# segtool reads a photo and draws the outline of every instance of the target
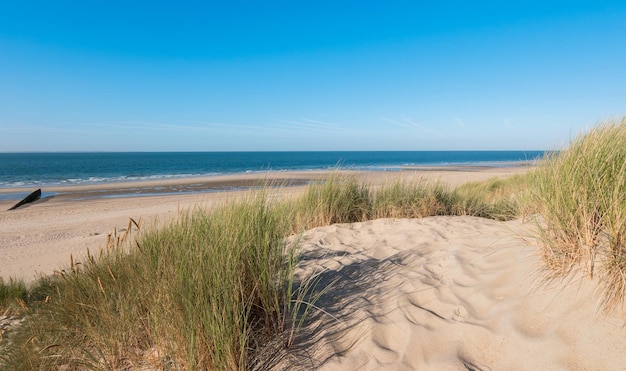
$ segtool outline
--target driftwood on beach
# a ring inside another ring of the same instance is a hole
[[[41,196],[41,189],[37,189],[37,190],[31,193],[19,202],[9,209],[7,210],[13,210],[28,203],[34,202],[34,201],[38,200]]]

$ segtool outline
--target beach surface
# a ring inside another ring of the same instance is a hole
[[[41,274],[51,274],[72,260],[79,261],[89,251],[93,255],[106,245],[108,235],[126,232],[131,218],[145,226],[168,222],[178,217],[181,212],[198,207],[210,207],[226,200],[239,196],[252,187],[271,181],[290,186],[276,189],[277,193],[287,196],[296,194],[301,191],[306,183],[327,177],[331,172],[308,171],[304,172],[284,172],[188,178],[62,187],[43,187],[43,199],[7,212],[20,198],[4,199],[13,194],[22,194],[33,190],[15,189],[0,189],[0,214],[0,276],[7,281],[10,277],[31,281]],[[442,169],[438,168],[409,169],[396,172],[346,172],[354,175],[371,185],[383,184],[399,177],[408,180],[423,178],[444,181],[452,185],[525,171],[525,167],[496,168],[490,167],[459,167]]]
[[[533,223],[527,220],[500,222],[472,217],[431,217],[420,219],[384,219],[352,224],[339,224],[310,230],[302,236],[302,259],[296,275],[301,278],[318,274],[320,288],[332,283],[329,292],[321,297],[301,331],[278,365],[278,369],[365,370],[526,370],[531,369],[604,370],[623,369],[626,364],[626,325],[623,312],[603,315],[597,307],[598,280],[592,281],[577,271],[564,279],[547,283],[542,280],[542,265],[538,255]],[[16,200],[0,200],[0,275],[4,280],[14,277],[30,281],[40,274],[50,274],[69,264],[70,256],[78,262],[89,251],[93,254],[105,246],[108,235],[125,233],[131,218],[144,226],[170,222],[185,211],[197,207],[210,207],[242,195],[259,180],[278,179],[289,187],[276,188],[276,194],[287,197],[299,194],[306,183],[324,178],[328,172],[288,172],[269,174],[246,174],[230,176],[44,189],[54,195],[12,211],[6,211]],[[424,168],[393,172],[353,172],[373,187],[400,178],[407,180],[425,179],[440,180],[453,185],[523,172],[528,168]],[[16,190],[2,190],[3,195]]]

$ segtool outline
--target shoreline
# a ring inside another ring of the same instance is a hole
[[[394,172],[331,171],[321,172],[292,172],[219,176],[202,179],[189,178],[154,181],[68,187],[52,187],[43,191],[67,192],[44,198],[11,211],[6,211],[17,202],[13,200],[0,200],[0,255],[4,261],[0,268],[0,275],[3,279],[16,278],[30,282],[38,276],[51,274],[69,264],[70,260],[78,261],[89,252],[93,254],[105,246],[108,234],[123,233],[128,228],[130,218],[139,222],[145,229],[175,221],[182,213],[195,208],[210,208],[246,194],[246,190],[237,189],[188,193],[145,195],[132,194],[124,197],[103,197],[103,195],[115,195],[132,188],[182,187],[188,190],[196,186],[202,189],[213,187],[231,187],[237,184],[274,180],[278,182],[292,182],[292,186],[272,189],[272,193],[282,197],[292,197],[305,190],[305,185],[295,184],[296,181],[307,182],[318,180],[335,173],[353,175],[366,184],[374,187],[400,179],[407,181],[422,180],[441,181],[452,186],[473,181],[480,181],[495,177],[504,177],[529,171],[530,167],[505,168],[405,170]],[[90,197],[95,191],[99,197]]]
[[[367,174],[366,178],[375,179],[415,172],[438,174],[450,172],[481,172],[485,171],[506,172],[510,169],[527,169],[533,167],[535,162],[531,161],[520,161],[486,165],[477,164],[459,165],[427,165],[382,167],[375,170],[294,170],[241,173],[219,175],[197,176],[92,183],[88,184],[60,185],[35,185],[28,187],[0,187],[0,209],[4,202],[17,202],[35,189],[42,189],[42,199],[55,198],[78,200],[105,198],[119,198],[175,195],[220,192],[228,192],[253,189],[270,183],[279,187],[303,186],[323,178],[333,173],[352,174],[359,176]]]

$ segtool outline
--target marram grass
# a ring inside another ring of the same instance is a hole
[[[143,368],[170,369],[245,369],[258,343],[273,337],[280,337],[285,330],[287,285],[293,277],[294,255],[284,241],[288,225],[277,207],[270,205],[263,193],[259,192],[247,199],[229,204],[211,211],[197,210],[187,212],[175,223],[145,232],[137,239],[118,240],[99,255],[79,264],[74,263],[54,278],[46,304],[40,304],[35,315],[1,352],[0,363],[2,369],[126,369]]]
[[[626,118],[601,123],[586,133],[577,137],[570,146],[559,153],[546,159],[536,173],[534,198],[544,221],[540,226],[543,243],[542,257],[556,275],[567,273],[574,267],[582,265],[590,277],[598,276],[603,283],[604,291],[602,305],[608,311],[623,303],[626,286]]]
[[[0,315],[11,314],[19,310],[19,302],[25,302],[28,298],[29,294],[25,283],[21,280],[10,279],[8,283],[4,283],[4,279],[0,278],[0,309]]]
[[[345,223],[358,222],[367,219],[371,208],[371,196],[369,188],[364,184],[360,183],[355,177],[341,175],[336,173],[331,175],[324,182],[311,184],[299,198],[296,202],[295,208],[296,228],[305,229],[337,223]]]
[[[505,178],[494,178],[481,182],[472,182],[461,185],[455,189],[455,199],[453,204],[456,209],[451,211],[450,214],[463,215],[469,215],[488,218],[496,220],[509,220],[521,216],[527,216],[536,213],[536,208],[530,200],[531,192],[533,185],[532,169],[528,172],[523,174],[518,174]]]
[[[384,218],[415,218],[447,214],[449,208],[449,203],[453,196],[453,194],[449,187],[442,183],[423,180],[412,182],[404,181],[400,178],[375,190],[372,194],[372,208],[369,216],[373,219]]]

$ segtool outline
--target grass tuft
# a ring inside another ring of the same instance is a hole
[[[530,201],[530,194],[533,187],[533,183],[532,172],[522,174],[518,174],[505,178],[493,178],[483,182],[472,182],[461,185],[455,189],[454,196],[455,202],[453,207],[457,209],[452,211],[449,214],[460,215],[469,215],[487,218],[497,220],[509,220],[521,216],[527,216],[536,212]]]
[[[563,275],[580,264],[591,278],[598,273],[604,285],[603,307],[608,311],[623,302],[626,289],[626,162],[626,118],[603,122],[586,133],[577,137],[566,150],[545,159],[536,174],[536,186],[534,197],[544,221],[540,229],[544,241],[542,253],[543,259],[555,275]]]
[[[10,279],[8,283],[4,283],[4,279],[0,278],[0,308],[4,309],[5,314],[19,312],[20,302],[27,302],[29,295],[26,285],[23,280]]]
[[[297,201],[295,207],[295,229],[302,230],[337,223],[349,223],[367,220],[371,207],[371,197],[369,188],[354,177],[334,174],[323,182],[310,185],[302,196]]]
[[[423,180],[412,182],[407,182],[399,179],[391,183],[384,185],[373,193],[372,209],[370,214],[373,219],[382,218],[415,218],[446,214],[450,206],[450,202],[452,194],[448,187],[442,183]]]

